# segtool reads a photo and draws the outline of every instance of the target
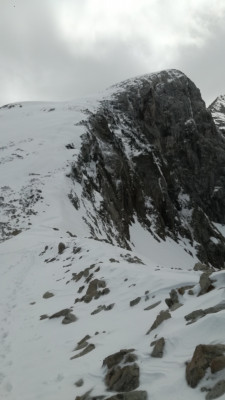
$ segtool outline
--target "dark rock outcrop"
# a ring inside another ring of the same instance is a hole
[[[86,222],[89,226],[92,236],[96,238],[102,229],[110,243],[114,237],[119,245],[129,249],[129,227],[136,215],[141,224],[156,238],[156,233],[162,240],[169,236],[178,241],[180,236],[187,238],[192,245],[197,242],[197,253],[201,262],[220,268],[224,268],[225,250],[225,240],[212,222],[225,223],[225,143],[214,124],[211,114],[206,108],[198,89],[184,74],[176,70],[169,70],[123,82],[115,87],[115,93],[108,99],[103,99],[97,113],[90,113],[89,119],[85,123],[86,133],[78,160],[72,167],[71,177],[82,186],[82,200],[84,205],[91,201],[93,212],[92,214],[87,204],[87,215]],[[95,193],[101,194],[102,201],[96,205]]]

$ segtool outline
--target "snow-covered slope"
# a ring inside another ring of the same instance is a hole
[[[165,241],[152,234],[135,218],[130,227],[130,250],[119,247],[115,241],[110,244],[97,216],[99,227],[98,238],[90,229],[94,212],[91,204],[82,198],[81,187],[71,181],[71,167],[79,157],[87,118],[99,108],[101,97],[73,103],[24,103],[11,105],[0,109],[0,135],[1,139],[0,156],[0,222],[1,226],[0,267],[0,399],[13,400],[71,400],[75,398],[85,400],[110,397],[123,390],[107,390],[106,374],[108,368],[101,366],[106,357],[123,349],[135,349],[136,363],[139,368],[139,386],[135,388],[150,400],[205,399],[205,393],[200,391],[201,387],[211,387],[223,377],[223,371],[211,375],[209,371],[195,390],[187,385],[185,377],[186,362],[190,360],[197,344],[224,344],[224,309],[204,316],[190,325],[184,317],[195,310],[206,309],[224,302],[225,271],[214,272],[209,278],[213,283],[210,291],[200,296],[199,279],[202,271],[192,269],[197,261],[194,248],[184,239],[177,242],[168,237]],[[150,343],[162,337],[166,340],[162,359],[152,357]],[[169,312],[171,316],[146,335],[161,311]],[[172,289],[176,289],[177,299],[172,305],[168,301]],[[102,201],[101,193],[95,199],[95,204]],[[86,335],[90,335],[83,342],[78,344]],[[60,316],[53,315],[61,310]],[[222,231],[221,224],[216,227]]]

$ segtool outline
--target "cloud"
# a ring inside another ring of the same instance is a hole
[[[0,25],[0,48],[1,52],[0,69],[0,103],[23,100],[68,99],[100,90],[116,82],[129,77],[166,68],[180,68],[196,81],[206,98],[210,98],[220,89],[225,63],[221,48],[224,38],[223,24],[225,13],[224,0],[217,0],[216,4],[210,0],[128,0],[84,0],[80,1],[68,0],[41,0],[37,2],[28,0],[6,0],[1,4]]]

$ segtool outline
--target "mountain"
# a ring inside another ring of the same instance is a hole
[[[225,132],[225,95],[220,95],[222,96],[218,96],[214,102],[208,107],[208,109],[211,113],[215,123],[223,135]]]
[[[72,102],[50,103],[37,102],[8,104],[0,109],[1,146],[0,151],[0,257],[1,261],[0,274],[0,397],[7,400],[57,400],[61,399],[92,400],[108,399],[115,400],[211,399],[223,396],[225,391],[224,372],[225,361],[224,332],[224,248],[224,141],[202,99],[199,90],[184,74],[176,70],[168,70],[131,79],[114,86],[99,95]]]

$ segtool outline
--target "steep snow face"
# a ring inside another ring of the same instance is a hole
[[[70,170],[81,161],[82,148],[90,131],[90,119],[107,104],[100,96],[77,102],[63,103],[25,103],[9,105],[0,110],[0,191],[0,236],[0,398],[7,400],[73,400],[90,391],[83,399],[108,398],[116,394],[116,390],[108,390],[105,380],[106,368],[102,366],[104,358],[123,349],[134,349],[140,373],[138,390],[145,391],[148,400],[168,399],[201,400],[206,398],[200,387],[211,387],[222,378],[222,371],[213,375],[208,371],[195,391],[188,386],[185,379],[185,363],[191,359],[195,346],[201,343],[209,344],[224,343],[224,310],[208,314],[188,325],[185,316],[196,310],[203,309],[223,303],[225,278],[224,271],[214,272],[210,277],[213,287],[202,296],[198,296],[201,289],[199,283],[201,271],[192,269],[197,261],[195,243],[182,236],[176,241],[167,234],[163,240],[153,228],[156,223],[154,213],[149,214],[151,229],[134,215],[129,228],[129,250],[118,246],[118,226],[104,216],[104,195],[98,188],[87,190],[90,179],[95,183],[98,166],[97,159],[93,158],[78,181]],[[125,149],[125,167],[131,153],[136,158],[145,146],[140,134],[138,150],[127,138],[123,138],[120,124],[118,130]],[[111,158],[111,164],[107,164],[107,173],[112,175],[116,169],[114,155],[110,151],[106,142],[100,138],[106,132],[100,129],[98,140],[103,156]],[[180,218],[185,226],[190,220],[189,196],[179,190]],[[162,359],[151,357],[153,341],[162,337],[166,340]],[[167,310],[172,316],[147,334],[160,312]],[[176,290],[178,303],[168,310],[168,299],[172,289]],[[154,205],[149,195],[143,199],[149,211]],[[162,167],[157,154],[153,153],[159,175]],[[114,95],[107,91],[103,96],[114,101]],[[224,235],[224,228],[217,223],[216,228]],[[119,180],[115,183],[121,188]],[[78,344],[87,335],[86,340]],[[146,144],[149,151],[152,147]]]
[[[225,134],[225,95],[220,95],[222,96],[218,96],[216,99],[208,108],[211,113],[216,125],[222,133],[223,134]]]

